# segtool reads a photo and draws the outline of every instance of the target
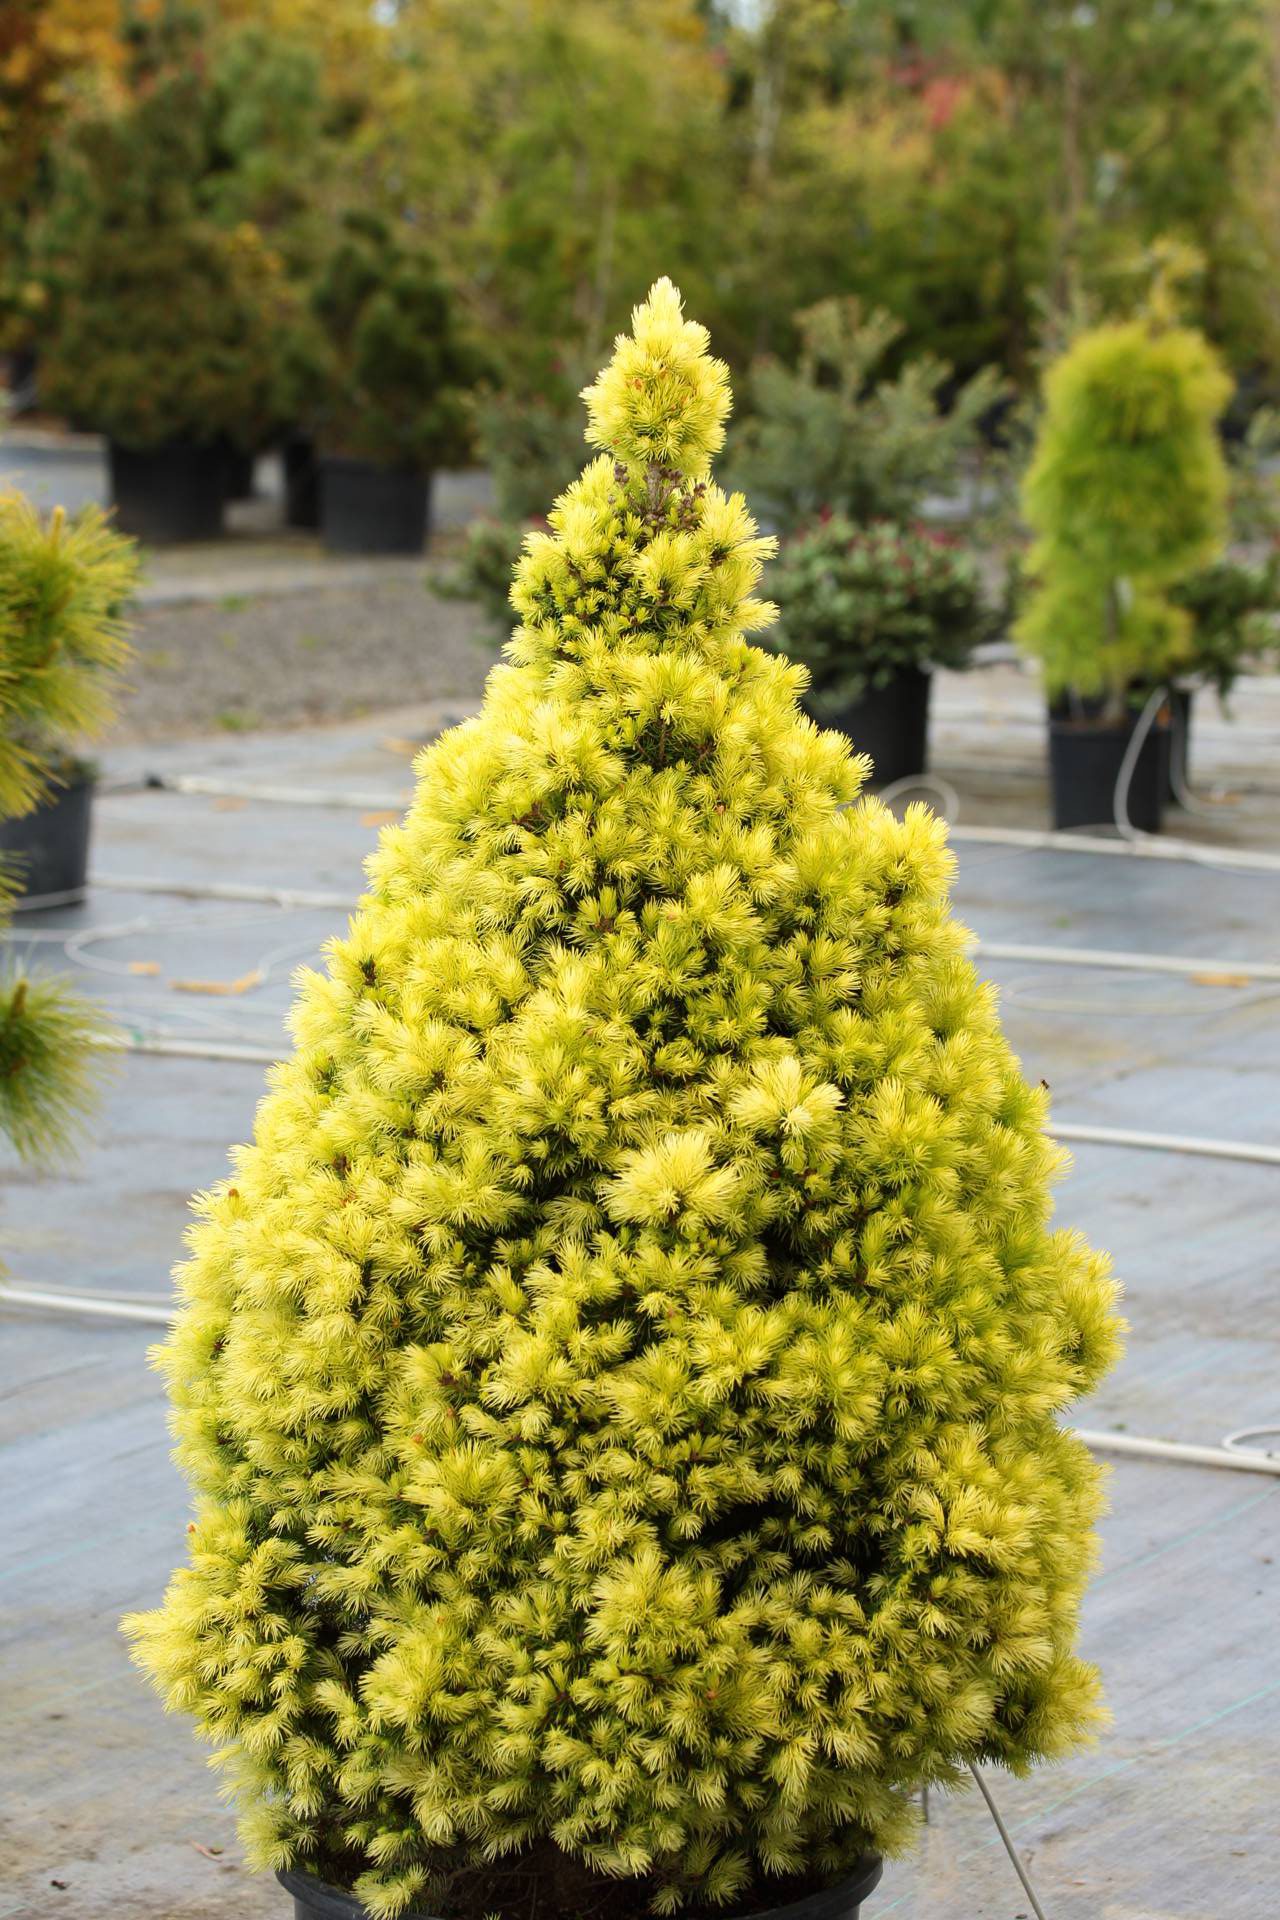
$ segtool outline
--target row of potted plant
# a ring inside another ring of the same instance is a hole
[[[902,476],[938,471],[929,455],[972,460],[953,419],[934,426],[923,408],[894,468],[895,438],[881,391],[869,383],[865,352],[846,353],[847,384],[832,375],[839,356],[769,375],[774,389],[752,429],[747,475],[758,496],[781,505],[786,538],[769,582],[782,614],[777,645],[809,670],[808,706],[816,719],[840,725],[872,759],[881,786],[924,772],[927,754],[927,712],[932,669],[965,666],[978,643],[999,633],[1012,605],[1014,639],[1041,668],[1049,706],[1049,760],[1054,824],[1064,828],[1128,818],[1137,828],[1156,830],[1168,795],[1184,795],[1192,697],[1196,685],[1210,685],[1224,698],[1250,657],[1274,649],[1280,590],[1273,510],[1240,522],[1240,533],[1270,535],[1262,560],[1232,557],[1225,551],[1231,479],[1217,426],[1231,389],[1204,337],[1157,314],[1081,334],[1048,374],[1035,450],[1021,488],[1024,514],[1036,538],[995,607],[971,537],[900,517],[923,502]],[[880,471],[857,450],[870,411]],[[833,494],[844,510],[802,517]],[[917,396],[927,389],[908,368],[907,387]]]
[[[372,208],[323,165],[311,179],[297,165],[268,167],[259,133],[249,146],[234,128],[254,66],[277,57],[269,42],[217,41],[204,17],[169,8],[134,23],[119,88],[80,110],[62,146],[38,247],[45,297],[39,332],[40,392],[46,404],[108,439],[112,495],[121,528],[151,541],[213,538],[221,529],[224,508],[262,448],[283,449],[291,521],[320,524],[327,544],[335,549],[418,551],[426,536],[432,468],[458,459],[466,445],[464,397],[482,370],[426,243],[391,198]],[[318,113],[318,77],[303,66],[289,84]]]

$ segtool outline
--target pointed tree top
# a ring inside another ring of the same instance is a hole
[[[732,405],[726,364],[710,355],[707,328],[683,318],[681,295],[665,276],[654,284],[645,302],[633,310],[631,335],[618,334],[610,362],[582,395],[588,406],[587,440],[632,468],[643,469],[655,465],[675,469],[691,479],[703,478],[724,439],[724,423]]]

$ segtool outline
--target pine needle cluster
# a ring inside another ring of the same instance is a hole
[[[46,525],[27,498],[12,492],[0,497],[0,818],[28,813],[48,790],[50,777],[74,741],[99,735],[114,713],[120,675],[129,657],[127,610],[139,576],[136,549],[111,528],[105,513],[92,506],[72,521],[57,507]]]
[[[20,817],[32,811],[55,783],[75,740],[100,732],[112,716],[115,686],[128,654],[126,610],[138,577],[136,552],[94,507],[72,522],[57,508],[46,525],[26,498],[15,493],[0,496],[0,819]],[[64,1146],[93,1102],[106,1062],[98,1044],[109,1026],[98,1011],[62,982],[7,969],[0,976],[0,1133],[24,1159],[40,1160]],[[0,933],[7,926],[21,874],[0,862]]]
[[[770,544],[709,476],[730,403],[726,372],[663,280],[586,396],[595,458],[527,543],[511,595],[520,623],[477,716],[425,751],[407,820],[383,834],[361,910],[299,992],[295,1039],[229,1179],[201,1198],[176,1331],[158,1356],[174,1400],[179,1456],[199,1497],[189,1553],[160,1610],[129,1621],[139,1661],[219,1751],[258,1864],[300,1863],[353,1886],[376,1917],[441,1900],[442,1868],[550,1846],[604,1874],[641,1879],[657,1910],[762,1903],[779,1874],[836,1874],[866,1847],[903,1844],[913,1790],[982,1757],[1020,1768],[1078,1742],[1096,1715],[1096,1678],[1073,1650],[1099,1495],[1098,1470],[1058,1418],[1111,1362],[1117,1330],[1105,1260],[1051,1224],[1044,1093],[1024,1081],[949,909],[945,829],[920,807],[901,820],[859,794],[867,764],[799,711],[803,672],[748,640],[773,617],[754,592]]]

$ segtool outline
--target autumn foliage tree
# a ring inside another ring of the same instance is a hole
[[[1105,1260],[1050,1222],[1050,1184],[1062,1161],[949,911],[946,830],[921,807],[902,820],[859,795],[866,763],[800,714],[802,671],[751,643],[773,614],[753,593],[770,543],[709,474],[730,404],[726,371],[660,280],[586,396],[594,458],[524,548],[511,598],[520,623],[478,715],[424,752],[409,816],[382,836],[361,910],[297,1000],[295,1040],[229,1179],[201,1198],[176,1331],[160,1355],[197,1504],[189,1556],[159,1610],[130,1621],[140,1663],[220,1752],[256,1863],[298,1865],[355,1890],[372,1914],[465,1912],[466,1876],[507,1855],[536,1861],[550,1881],[541,1913],[571,1915],[583,1870],[623,1879],[657,1909],[767,1906],[908,1835],[913,1791],[982,1758],[1020,1768],[1075,1745],[1096,1716],[1096,1677],[1073,1650],[1099,1495],[1098,1470],[1059,1417],[1111,1361],[1117,1333]]]

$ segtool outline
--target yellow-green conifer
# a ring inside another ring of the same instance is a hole
[[[535,1847],[645,1882],[657,1907],[771,1904],[778,1874],[835,1874],[864,1848],[902,1842],[912,1789],[982,1757],[1020,1768],[1079,1740],[1095,1713],[1095,1677],[1072,1650],[1099,1494],[1096,1468],[1058,1419],[1112,1358],[1116,1325],[1104,1260],[1051,1225],[1044,1093],[1025,1083],[949,909],[945,830],[921,807],[901,821],[858,794],[866,764],[800,713],[801,670],[748,642],[773,614],[753,593],[769,543],[708,476],[729,406],[727,375],[661,281],[586,398],[596,457],[525,546],[512,596],[521,623],[475,717],[425,751],[407,820],[383,835],[362,909],[298,997],[295,1040],[228,1181],[201,1199],[179,1322],[162,1358],[174,1398],[180,1457],[199,1494],[190,1555],[160,1610],[131,1622],[141,1662],[219,1750],[241,1802],[253,1858],[352,1881],[371,1912],[448,1911],[440,1869]]]

